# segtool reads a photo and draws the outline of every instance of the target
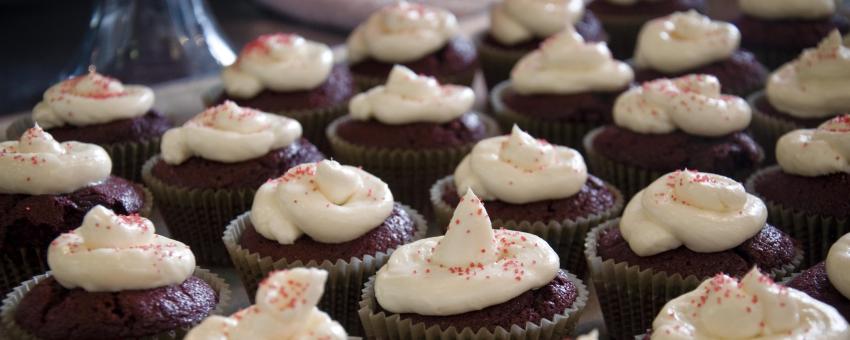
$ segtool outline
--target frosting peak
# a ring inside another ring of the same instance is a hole
[[[829,17],[836,12],[836,4],[835,0],[739,0],[739,6],[742,12],[750,16],[767,19],[813,19]]]
[[[791,131],[779,139],[776,146],[776,155],[777,161],[784,172],[804,176],[820,176],[835,173],[850,173],[850,113],[834,118],[822,124],[816,129],[802,129]]]
[[[505,44],[514,44],[529,40],[536,37],[540,38],[549,36],[571,27],[584,16],[585,4],[583,0],[505,0],[494,5],[490,13],[490,34],[498,41]]]
[[[461,267],[466,266],[470,263],[493,263],[497,258],[496,245],[493,241],[495,236],[489,217],[484,210],[484,206],[470,188],[462,198],[454,213],[445,236],[437,244],[433,252],[432,261],[440,265],[448,267]]]

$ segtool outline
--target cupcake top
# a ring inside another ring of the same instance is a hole
[[[347,40],[348,59],[352,64],[369,58],[388,63],[403,63],[417,60],[442,48],[452,38],[458,34],[458,22],[452,13],[444,9],[401,1],[382,8],[373,14],[363,23],[358,26]]]
[[[469,87],[457,85],[442,85],[433,77],[422,75],[418,75],[406,67],[399,65],[395,65],[389,75],[386,85],[377,86],[353,97],[349,105],[350,117],[356,120],[365,120],[374,119],[382,123],[392,125],[406,124],[418,122],[443,123],[457,119],[472,108],[475,98],[473,90]]]
[[[521,94],[547,93],[568,94],[597,91],[613,91],[625,88],[633,81],[634,74],[631,68],[625,63],[614,59],[605,42],[587,43],[570,25],[566,30],[548,39],[536,50],[526,55],[516,64],[511,73],[511,79],[514,90]]]
[[[267,339],[294,340],[301,339],[344,340],[348,337],[342,326],[316,307],[323,293],[328,274],[325,270],[312,268],[295,268],[293,269],[273,272],[260,283],[255,299],[256,303],[236,313],[230,317],[210,316],[186,335],[185,340]]]
[[[841,35],[838,30],[834,30],[817,47],[805,50],[799,58],[782,66],[768,78],[766,94],[771,104],[778,109],[793,116],[801,118],[825,118],[840,112],[850,111],[850,47],[844,46]]]
[[[504,44],[514,44],[530,40],[534,38],[545,38],[572,26],[583,17],[585,7],[584,0],[548,0],[544,1],[534,0],[504,0],[492,7],[490,14],[490,35],[498,41]]]
[[[83,126],[106,123],[118,120],[142,116],[150,110],[154,102],[154,93],[149,87],[138,85],[124,85],[119,80],[101,75],[91,69],[88,74],[73,77],[50,87],[43,95],[43,100],[36,105],[33,110],[33,120],[41,126],[48,129],[66,125]]]
[[[381,224],[392,214],[394,202],[393,196],[385,182],[357,167],[345,166],[331,160],[324,160],[317,163],[306,163],[292,168],[279,178],[271,180],[261,186],[255,196],[251,211],[250,218],[255,230],[266,238],[284,244],[292,244],[304,234],[316,241],[324,243],[340,243],[350,241],[360,237]]]
[[[613,117],[616,125],[639,133],[660,134],[681,130],[692,135],[716,137],[743,130],[749,125],[751,118],[751,110],[747,102],[740,97],[721,94],[721,85],[716,77],[709,75],[689,75],[672,79],[661,78],[644,83],[640,86],[632,88],[620,96],[615,103]]]
[[[510,135],[490,138],[480,141],[455,169],[454,178],[459,197],[471,189],[483,200],[497,200],[517,204],[570,197],[580,191],[588,177],[587,169],[583,158],[576,150],[563,146],[552,145],[545,141],[536,139],[514,125]]]
[[[679,12],[663,17],[651,20],[644,25],[639,34],[635,54],[635,63],[638,67],[651,69],[670,74],[678,73],[729,58],[738,48],[741,36],[739,31],[733,24],[720,21],[714,21],[694,10],[686,12]]]
[[[302,136],[302,127],[297,121],[283,116],[263,112],[253,109],[240,107],[230,100],[219,105],[208,108],[179,127],[168,130],[163,136],[161,146],[161,156],[167,164],[178,165],[195,156],[214,161],[229,163],[244,161],[262,156],[273,150],[288,146]]]
[[[532,234],[502,229],[494,230],[482,203],[470,189],[463,197],[455,211],[445,236],[432,237],[401,246],[391,256],[387,264],[380,269],[375,280],[375,291],[377,300],[381,307],[393,313],[413,313],[430,316],[454,315],[478,310],[505,302],[529,290],[540,288],[555,278],[559,270],[559,258],[553,249],[542,239]]]
[[[683,245],[694,252],[707,253],[718,252],[734,248],[756,235],[765,225],[767,218],[767,208],[760,199],[746,192],[743,185],[729,178],[719,175],[688,170],[680,170],[662,176],[632,198],[625,209],[619,225],[620,231],[632,250],[640,256],[649,256],[675,249]]]
[[[776,146],[776,158],[783,171],[787,173],[803,176],[821,176],[836,173],[850,173],[850,113],[834,118],[822,124],[816,129],[801,129],[792,131],[786,134],[779,139]]]
[[[221,76],[225,90],[229,96],[244,98],[251,98],[258,94],[265,89],[284,92],[314,89],[325,82],[329,75],[334,64],[334,58],[331,50],[327,45],[307,40],[296,34],[275,33],[275,34],[263,35],[252,41],[244,47],[235,63],[223,69]]]
[[[18,141],[0,142],[0,193],[37,195],[70,193],[84,187],[104,181],[109,177],[112,169],[111,159],[104,149],[97,145],[70,141],[61,143],[56,141],[37,124],[32,128],[27,130]]]
[[[85,216],[81,226],[71,232],[62,234],[49,245],[48,252],[48,262],[54,278],[64,287],[69,289],[81,288],[89,292],[113,292],[127,290],[141,290],[180,284],[193,274],[195,267],[195,258],[189,247],[180,242],[155,234],[154,226],[148,219],[135,215],[117,215],[112,211],[99,205],[90,210]]]
[[[747,15],[759,18],[771,20],[786,19],[815,19],[829,17],[836,13],[836,4],[835,0],[739,0],[739,6],[742,12]]]
[[[850,271],[847,269],[850,268],[850,234],[845,234],[831,246],[825,261],[825,267],[827,271],[827,275],[830,282],[838,291],[848,299],[850,299]]]

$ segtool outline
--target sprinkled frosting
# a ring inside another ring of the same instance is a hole
[[[470,110],[474,103],[475,97],[473,90],[469,87],[456,85],[440,85],[435,78],[417,74],[404,66],[395,65],[390,73],[386,85],[377,86],[364,93],[357,94],[351,101],[349,107],[350,115],[353,119],[360,120],[375,119],[382,123],[394,125],[421,122],[444,123],[456,119]]]
[[[283,116],[263,112],[253,109],[241,107],[230,101],[217,106],[209,108],[186,122],[183,126],[168,130],[163,137],[161,147],[163,160],[170,164],[180,164],[191,157],[196,156],[209,160],[228,163],[244,161],[262,156],[273,150],[288,146],[302,136],[302,127],[297,121]]]
[[[135,215],[116,215],[113,211],[98,205],[86,214],[80,227],[69,233],[62,234],[49,245],[48,252],[48,262],[54,278],[64,287],[69,289],[80,288],[90,292],[111,292],[129,290],[149,289],[180,284],[193,274],[195,267],[195,258],[189,247],[180,242],[155,234],[154,226],[148,219]]]
[[[564,31],[546,40],[539,49],[532,52],[522,58],[513,69],[511,73],[511,79],[513,87],[517,92],[523,94],[546,93],[569,94],[596,91],[611,91],[623,89],[631,83],[634,77],[633,71],[626,63],[613,59],[610,51],[604,42],[594,43],[586,43],[582,37],[570,27]]]
[[[826,258],[825,265],[830,283],[847,298],[850,299],[850,270],[847,269],[850,268],[850,234],[845,234],[834,243],[831,247]]]
[[[783,171],[787,173],[804,176],[820,176],[835,173],[850,173],[850,113],[832,119],[822,124],[816,129],[802,129],[791,131],[779,139],[776,146],[776,158]]]
[[[270,181],[261,186],[255,196],[250,217],[252,223],[257,232],[271,240],[275,240],[281,244],[292,244],[304,233],[314,240],[323,243],[341,243],[356,239],[383,223],[392,212],[394,203],[393,197],[386,183],[363,170],[352,166],[345,166],[331,160],[324,160],[317,163],[302,164],[291,169],[281,177]]]
[[[116,79],[104,76],[91,70],[88,74],[74,77],[52,86],[44,93],[43,100],[36,105],[33,110],[33,120],[44,128],[48,129],[65,125],[84,126],[104,123],[141,116],[147,113],[153,105],[154,99],[154,93],[149,87],[138,85],[124,85]]]
[[[37,195],[70,193],[76,190],[102,181],[108,178],[111,172],[112,164],[110,157],[102,147],[92,144],[73,142],[58,143],[52,136],[44,131],[37,124],[22,135],[19,141],[8,141],[0,143],[0,193]]]
[[[505,0],[494,5],[490,13],[490,35],[502,44],[514,44],[533,39],[548,37],[574,25],[584,15],[585,5],[583,0]]]
[[[829,17],[836,12],[836,4],[835,0],[739,0],[739,6],[742,12],[750,16],[767,19],[813,19]]]
[[[796,340],[812,339],[829,340],[842,340],[850,338],[850,331],[847,323],[834,308],[814,299],[802,292],[775,284],[771,279],[754,268],[739,281],[724,274],[720,274],[703,282],[699,287],[668,302],[653,321],[652,340],[692,339],[699,340],[727,339]]]
[[[431,237],[402,246],[392,254],[387,264],[379,270],[375,283],[376,298],[381,307],[393,313],[413,313],[436,316],[454,315],[478,310],[505,302],[529,290],[540,288],[555,278],[560,265],[558,256],[544,240],[532,234],[502,229],[493,230],[488,216],[481,202],[470,189],[463,197],[455,211],[445,236]]]
[[[295,268],[293,269],[274,272],[260,284],[256,295],[255,304],[236,313],[230,317],[210,316],[187,334],[185,340],[240,340],[244,339],[261,340],[344,340],[348,337],[342,326],[316,307],[323,293],[328,274],[325,270],[312,268]]]
[[[743,185],[729,178],[718,175],[687,170],[680,170],[662,176],[632,198],[625,209],[619,226],[622,234],[632,250],[640,256],[649,256],[675,249],[683,245],[693,251],[703,253],[719,252],[734,248],[755,235],[764,227],[767,217],[767,208],[761,200],[745,191]]]
[[[615,103],[613,116],[616,125],[640,133],[660,134],[673,132],[678,129],[692,135],[707,136],[720,136],[745,129],[749,125],[751,118],[751,110],[747,102],[739,97],[721,94],[721,85],[716,77],[709,75],[690,75],[672,79],[659,79],[644,83],[641,87],[634,87],[620,96]]]

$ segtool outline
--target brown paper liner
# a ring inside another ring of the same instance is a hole
[[[452,84],[468,86],[472,86],[477,68],[470,66],[468,70],[450,75],[440,76],[434,76],[440,84]],[[388,78],[384,77],[370,77],[352,72],[352,74],[355,84],[360,92],[364,92],[374,87],[385,84]]]
[[[752,110],[752,120],[749,128],[758,144],[764,148],[766,157],[772,164],[775,160],[775,146],[779,138],[792,130],[806,128],[794,122],[766,114],[759,110],[756,104],[765,95],[762,90],[749,96],[747,99]]]
[[[260,282],[272,271],[301,267],[312,267],[326,270],[328,275],[325,292],[319,304],[320,309],[330,314],[332,318],[344,325],[349,334],[362,335],[362,327],[357,313],[362,287],[368,278],[376,273],[379,268],[385,264],[389,257],[395,249],[366,256],[362,258],[339,259],[334,262],[325,260],[320,263],[316,260],[305,263],[298,261],[290,261],[285,258],[275,260],[269,256],[264,257],[240,246],[240,241],[244,230],[251,224],[250,213],[244,213],[230,223],[223,234],[223,240],[232,260],[234,266],[239,273],[249,299],[253,301]],[[415,209],[402,205],[403,209],[413,218],[416,228],[413,240],[418,240],[425,236],[428,226],[424,218]]]
[[[478,34],[473,38],[476,45],[479,57],[479,61],[488,89],[491,89],[503,81],[510,79],[510,73],[516,63],[531,50],[515,50],[505,49],[485,43],[485,37],[489,34],[485,31]]]
[[[597,244],[598,236],[602,231],[617,227],[621,219],[617,218],[604,223],[589,232],[585,244],[585,253],[593,282],[603,315],[606,320],[609,335],[616,339],[625,339],[632,338],[637,334],[645,334],[651,327],[654,319],[667,302],[698,287],[707,277],[701,278],[691,275],[684,277],[680,274],[671,275],[666,272],[638,266],[612,260],[604,260],[598,256]],[[769,276],[777,282],[782,280],[799,269],[803,259],[803,249],[797,249],[798,254],[791,263],[780,268],[771,270]]]
[[[474,330],[468,327],[458,330],[455,326],[443,330],[438,324],[428,327],[423,323],[414,323],[409,319],[403,319],[397,314],[389,314],[383,311],[378,312],[374,289],[375,276],[371,277],[362,291],[359,314],[367,339],[404,339],[415,340],[430,339],[452,340],[456,339],[477,340],[493,339],[502,340],[563,339],[572,334],[589,297],[589,293],[583,282],[571,273],[567,273],[567,278],[578,288],[578,297],[571,307],[549,319],[544,319],[537,323],[528,322],[524,325],[513,325],[509,330],[499,326],[492,330],[485,328]]]
[[[8,339],[17,340],[38,340],[39,338],[31,334],[19,327],[14,319],[18,304],[29,291],[37,284],[45,279],[50,277],[50,272],[33,277],[29,280],[21,284],[4,299],[0,313],[0,319],[4,330]],[[231,291],[229,285],[222,278],[208,270],[196,267],[194,275],[206,282],[215,290],[218,295],[218,303],[210,315],[217,315],[222,314],[229,304],[231,297]],[[140,338],[147,340],[161,340],[182,339],[192,327],[183,327],[171,331]]]

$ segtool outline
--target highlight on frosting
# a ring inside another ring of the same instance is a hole
[[[16,141],[0,142],[0,193],[37,195],[70,193],[84,187],[102,182],[108,178],[112,169],[111,159],[104,149],[97,145],[70,141],[59,143],[37,124],[28,130]]]
[[[850,173],[850,114],[844,114],[821,124],[817,129],[800,129],[789,132],[779,139],[776,146],[776,158],[783,171],[787,173],[803,176],[821,176],[836,173]]]
[[[347,40],[348,58],[349,62],[354,63],[370,58],[389,63],[401,63],[414,61],[440,49],[453,37],[457,35],[458,29],[457,19],[452,13],[444,9],[403,1],[386,6],[374,13],[363,23],[356,28]]]
[[[208,160],[229,163],[244,161],[262,156],[273,150],[285,147],[298,140],[302,134],[302,127],[298,121],[286,117],[239,106],[233,102],[227,101],[222,104],[207,109],[194,117],[181,126],[168,130],[163,136],[161,146],[161,157],[167,164],[180,164],[192,157],[200,157]]]
[[[277,34],[262,35],[245,46],[234,64],[224,68],[221,75],[225,91],[230,95],[236,97],[248,98],[253,97],[265,89],[276,91],[294,91],[314,89],[324,83],[328,77],[334,65],[334,59],[332,51],[327,45],[307,40],[296,34],[275,33]]]
[[[494,5],[490,13],[490,35],[498,41],[504,44],[514,44],[530,40],[534,38],[545,38],[571,27],[583,17],[585,9],[584,0],[504,0]]]
[[[44,93],[43,98],[33,109],[33,120],[44,128],[48,129],[67,125],[78,126],[85,126],[106,123],[118,120],[132,118],[144,115],[150,110],[154,102],[154,93],[149,87],[138,85],[124,85],[119,80],[102,75],[91,69],[89,73],[73,77],[52,86]]]
[[[396,64],[391,71],[385,85],[377,86],[353,97],[349,104],[350,117],[357,120],[365,120],[374,119],[382,123],[394,125],[418,122],[445,123],[460,117],[471,109],[474,103],[475,95],[471,88],[459,85],[439,84],[435,78],[423,75],[418,75],[406,67]]]
[[[81,288],[89,292],[113,292],[127,290],[149,289],[180,284],[193,274],[195,267],[195,258],[189,247],[180,242],[155,234],[154,225],[148,219],[135,215],[118,215],[103,206],[98,205],[90,210],[85,216],[81,226],[71,232],[62,234],[49,245],[48,252],[48,262],[54,278],[64,287],[69,289]]]
[[[749,125],[752,114],[751,109],[745,99],[735,96],[721,94],[721,84],[715,76],[699,74],[670,79],[663,78],[644,83],[625,92],[615,102],[613,117],[616,125],[639,133],[656,134],[669,133],[680,130],[692,135],[713,137],[720,136],[743,130]]]
[[[836,0],[739,0],[739,6],[742,12],[747,15],[759,18],[774,20],[779,19],[815,19],[829,17],[836,13]]]
[[[313,268],[295,268],[273,272],[260,283],[255,299],[256,303],[228,317],[218,316],[210,316],[186,335],[185,340],[240,340],[244,339],[267,340],[344,340],[348,338],[342,326],[316,307],[323,293],[328,274],[325,270]]]
[[[402,246],[392,254],[387,264],[379,270],[374,284],[377,301],[383,309],[395,313],[414,313],[431,316],[453,315],[478,310],[505,302],[529,290],[539,288],[547,284],[556,277],[560,264],[558,256],[546,241],[532,234],[502,229],[494,230],[482,203],[470,189],[463,197],[455,211],[445,235],[421,240]]]
[[[633,81],[634,74],[629,65],[613,58],[605,42],[587,43],[571,26],[564,31],[548,39],[541,44],[540,48],[523,57],[516,65],[511,72],[511,82],[515,91],[522,94],[546,93],[569,94],[596,91],[612,91],[624,89]]]
[[[706,340],[711,339],[789,339],[806,339],[837,340],[850,338],[847,321],[832,307],[814,299],[802,292],[776,284],[755,267],[740,280],[721,274],[705,281],[696,289],[669,301],[653,321],[653,331],[651,336],[653,340],[684,339]]]
[[[743,185],[729,178],[719,175],[688,170],[679,170],[662,176],[632,198],[625,209],[619,225],[620,231],[632,250],[639,256],[651,256],[683,246],[695,252],[708,253],[724,251],[736,247],[760,232],[767,221],[767,208],[760,199],[746,192]]]
[[[847,269],[850,268],[850,234],[845,234],[832,245],[825,261],[825,266],[830,283],[846,298],[850,299],[850,270]]]

